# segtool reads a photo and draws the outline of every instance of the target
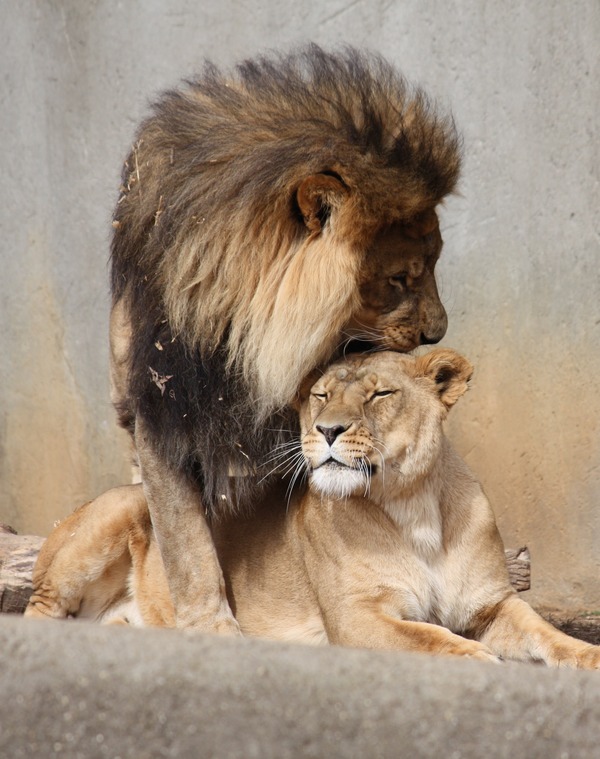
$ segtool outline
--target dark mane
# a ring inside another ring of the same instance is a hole
[[[407,222],[422,210],[434,207],[457,184],[461,145],[451,117],[440,115],[422,91],[410,87],[402,76],[381,57],[349,48],[333,54],[312,45],[288,55],[275,54],[243,62],[230,75],[207,63],[201,75],[162,95],[141,127],[123,169],[121,194],[115,210],[111,260],[113,302],[126,301],[133,334],[128,394],[118,403],[123,422],[142,414],[167,462],[199,481],[206,510],[217,510],[222,499],[247,501],[251,496],[251,478],[238,478],[242,495],[231,492],[229,474],[247,465],[260,466],[275,445],[295,433],[294,415],[279,401],[270,404],[261,397],[254,378],[260,371],[262,335],[269,320],[286,316],[276,304],[278,282],[268,283],[265,272],[282,271],[309,238],[295,200],[299,181],[312,174],[325,173],[339,178],[352,195],[352,211],[338,223],[337,240],[359,250],[376,230],[396,222]],[[332,289],[330,308],[343,309],[342,296]],[[303,354],[300,334],[289,334],[290,341]],[[313,369],[317,359],[307,357],[305,373]]]

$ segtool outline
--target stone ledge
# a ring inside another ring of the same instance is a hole
[[[155,629],[140,630],[83,623],[30,620],[11,615],[0,615],[0,756],[28,759],[37,756],[130,758],[163,757],[207,757],[257,759],[298,759],[302,757],[435,757],[596,756],[600,718],[600,673],[549,670],[532,665],[495,665],[398,653],[292,646],[242,639],[234,640]]]

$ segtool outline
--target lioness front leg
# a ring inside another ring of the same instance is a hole
[[[558,630],[539,616],[527,603],[513,595],[481,615],[482,620],[491,619],[478,639],[498,655],[508,659],[543,661],[549,666],[588,669],[600,669],[600,646],[595,646],[571,637]]]
[[[136,421],[135,440],[142,476],[142,480],[155,535],[161,555],[174,608],[177,627],[192,628],[201,631],[225,634],[240,634],[239,626],[232,613],[227,600],[224,580],[211,533],[202,507],[200,491],[183,474],[172,469],[157,455],[144,431],[144,422],[138,417]]]
[[[365,615],[361,613],[355,616],[354,620],[345,619],[337,630],[326,629],[331,643],[341,645],[382,649],[392,649],[439,655],[461,656],[486,661],[499,662],[498,657],[484,644],[478,641],[464,638],[439,625],[421,622],[398,619],[390,615],[383,613]]]

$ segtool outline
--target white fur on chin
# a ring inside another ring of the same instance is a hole
[[[331,497],[342,498],[359,493],[364,494],[368,484],[368,480],[365,472],[357,469],[325,466],[321,466],[312,472],[310,480],[311,487],[322,495]]]

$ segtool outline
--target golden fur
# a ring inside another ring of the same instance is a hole
[[[368,263],[379,258],[377,239],[384,229],[416,229],[423,214],[433,217],[433,209],[455,184],[460,166],[457,138],[450,120],[432,112],[431,104],[421,92],[412,89],[382,60],[351,55],[335,58],[314,47],[303,54],[279,60],[279,69],[262,60],[261,78],[249,79],[242,66],[237,77],[208,79],[226,88],[227,96],[218,97],[202,82],[163,100],[155,118],[145,123],[126,165],[123,192],[115,214],[115,249],[122,238],[128,247],[133,225],[152,219],[149,235],[162,243],[158,252],[148,243],[146,256],[156,266],[152,283],[163,296],[169,325],[188,345],[209,354],[226,339],[229,366],[241,367],[266,412],[291,400],[303,370],[330,359],[350,319],[361,314],[360,284],[366,279],[406,272],[407,266],[400,251],[391,272],[372,271]],[[229,126],[226,136],[200,151],[203,176],[200,180],[189,169],[191,130],[209,124]],[[359,132],[380,129],[377,145],[352,144],[346,135],[350,125]],[[294,145],[288,154],[277,152],[279,159],[263,182],[250,180],[265,171],[270,151],[285,143]],[[195,112],[204,116],[177,133],[169,116]],[[358,101],[361,89],[368,93],[369,106]],[[380,126],[368,123],[368,107]],[[295,203],[300,214],[289,212]],[[314,337],[308,325],[320,331]]]
[[[213,606],[219,618],[227,615],[222,574],[207,540],[207,521],[251,511],[274,483],[265,461],[273,447],[294,438],[297,418],[289,407],[305,374],[341,355],[350,340],[402,351],[442,339],[448,322],[437,291],[434,270],[443,245],[435,210],[458,182],[461,146],[452,119],[441,114],[421,91],[412,87],[382,58],[350,49],[331,54],[313,45],[288,55],[273,55],[243,62],[230,74],[207,65],[200,76],[161,96],[139,129],[122,173],[122,188],[113,219],[111,350],[112,397],[122,423],[133,435],[146,497],[177,612],[178,625],[216,629],[209,616],[201,623],[197,616],[197,599],[213,582]],[[190,563],[189,556],[204,557],[199,568]]]
[[[408,650],[497,661],[498,657],[521,660],[541,660],[549,665],[600,669],[600,648],[565,636],[539,617],[511,588],[494,516],[480,486],[443,435],[442,424],[448,410],[466,390],[472,366],[452,350],[435,350],[419,359],[386,352],[354,357],[331,366],[303,397],[301,405],[301,448],[283,451],[284,463],[309,472],[309,487],[303,496],[293,495],[287,511],[281,505],[286,496],[282,488],[277,502],[266,501],[252,518],[225,521],[215,528],[215,538],[231,604],[243,633],[282,640]],[[76,512],[53,532],[41,552],[34,574],[35,589],[26,613],[31,616],[76,616],[165,625],[175,624],[175,614],[140,486],[113,490]]]

